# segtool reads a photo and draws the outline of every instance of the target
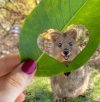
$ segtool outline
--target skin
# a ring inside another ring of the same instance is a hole
[[[5,57],[0,59],[0,102],[7,102],[9,99],[9,102],[22,102],[25,98],[25,96],[23,92],[27,85],[28,85],[32,78],[35,74],[36,71],[32,72],[34,73],[29,75],[25,73],[21,70],[21,68],[23,64],[23,63],[20,62],[20,58],[18,54],[15,55],[13,55]]]

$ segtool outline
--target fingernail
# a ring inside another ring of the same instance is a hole
[[[36,65],[35,61],[31,60],[27,60],[23,65],[22,67],[22,71],[26,73],[27,74],[31,74],[35,71],[36,67]]]

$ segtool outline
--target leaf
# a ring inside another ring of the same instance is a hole
[[[100,6],[99,8],[100,2],[100,0],[42,0],[42,1],[31,13],[28,17],[27,17],[22,29],[20,36],[20,48],[19,48],[22,60],[31,59],[33,59],[37,61],[38,70],[37,71],[36,75],[39,76],[49,76],[57,74],[62,72],[71,71],[76,69],[83,65],[89,59],[96,49],[98,45],[100,42],[100,33],[99,35],[100,22],[99,17],[100,19],[100,12],[99,14]],[[66,29],[69,24],[73,24],[74,23],[76,24],[79,23],[83,24],[89,29],[90,33],[90,38],[89,42],[84,50],[70,63],[68,67],[67,67],[60,62],[45,54],[41,52],[37,45],[37,39],[38,35],[44,31],[44,30],[52,28],[55,29],[59,29],[57,30],[62,31]]]
[[[83,51],[76,57],[68,67],[69,70],[70,68],[70,71],[74,70],[81,66],[88,61],[93,54],[96,50],[100,43],[100,30],[99,32],[100,26],[100,5],[99,7],[100,3],[100,0],[88,0],[84,6],[75,16],[76,17],[74,17],[70,20],[69,24],[68,23],[66,26],[64,29],[68,26],[67,25],[70,25],[70,24],[75,23],[75,24],[78,23],[85,25],[88,29],[90,34],[90,39],[87,45]],[[74,65],[74,69],[73,67]]]

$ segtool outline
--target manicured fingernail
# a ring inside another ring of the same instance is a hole
[[[23,65],[22,67],[22,71],[28,74],[32,74],[35,70],[36,69],[36,65],[35,61],[31,60],[27,60]]]

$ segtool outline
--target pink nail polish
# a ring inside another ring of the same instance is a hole
[[[22,67],[22,71],[28,74],[32,74],[35,70],[36,69],[36,65],[35,61],[31,60],[27,60],[23,65]]]

